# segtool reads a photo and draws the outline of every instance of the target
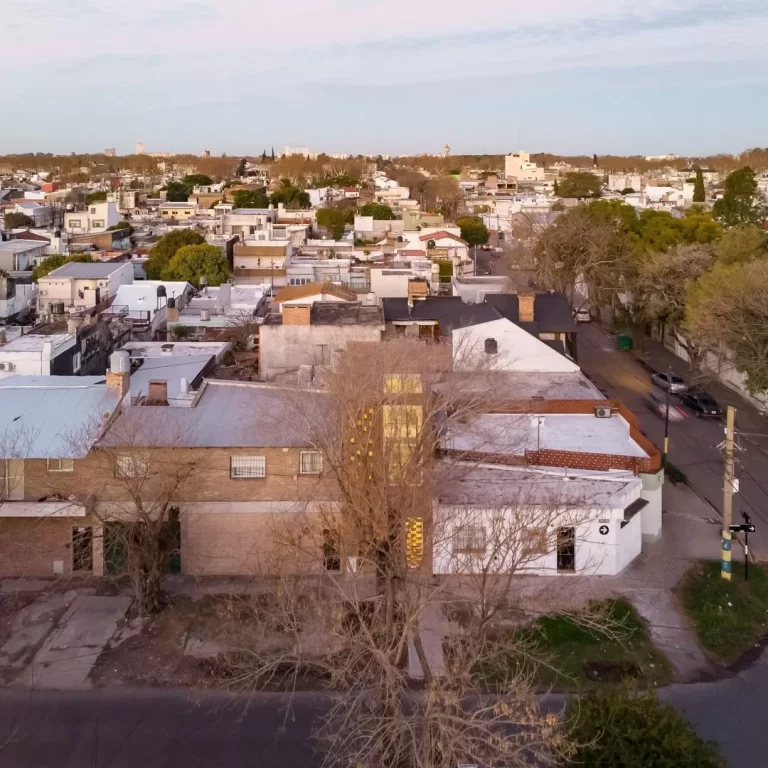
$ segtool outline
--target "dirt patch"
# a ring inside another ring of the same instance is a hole
[[[10,636],[14,620],[19,611],[32,603],[39,596],[35,593],[17,592],[10,593],[0,593],[0,647],[3,646]]]
[[[117,645],[102,652],[90,676],[96,686],[135,685],[208,687],[221,685],[228,654],[262,653],[277,649],[286,641],[284,636],[265,630],[265,618],[268,608],[264,597],[210,596],[195,600],[185,596],[172,598],[161,613],[149,620],[138,633],[126,632],[128,636]],[[222,648],[218,659],[198,658],[190,654],[190,649],[204,644]]]

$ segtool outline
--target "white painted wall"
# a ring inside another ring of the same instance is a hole
[[[505,318],[500,319],[454,330],[452,334],[454,369],[466,368],[471,369],[483,368],[496,371],[559,372],[579,372],[578,365],[551,348],[535,337]],[[498,354],[489,356],[485,352],[485,340],[491,338],[497,340]]]
[[[523,575],[557,575],[557,528],[572,526],[575,530],[575,573],[585,575],[617,575],[642,551],[641,525],[637,515],[622,528],[624,509],[569,509],[556,513],[547,508],[526,507],[522,513],[524,523],[518,518],[519,512],[513,507],[489,509],[440,505],[436,514],[436,540],[433,547],[433,570],[435,574],[476,573],[485,568],[490,572],[504,573],[516,566]],[[454,532],[467,524],[482,525],[486,530],[487,545],[485,554],[466,555],[453,552]],[[546,528],[547,552],[540,556],[521,559],[519,542],[522,538],[522,528]]]

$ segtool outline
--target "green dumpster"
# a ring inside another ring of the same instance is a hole
[[[626,334],[617,334],[616,341],[617,345],[617,349],[624,351],[631,351],[633,344],[632,337]]]

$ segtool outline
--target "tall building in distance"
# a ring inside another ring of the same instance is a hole
[[[114,148],[106,148],[104,151],[105,156],[110,157],[115,157],[116,155],[116,149]]]
[[[135,153],[138,155],[145,154],[144,142],[137,142],[136,145],[136,149]]]
[[[205,149],[201,151],[201,155],[199,155],[203,158],[207,158],[211,157],[211,151],[206,149]]]
[[[446,157],[450,156],[451,150],[450,146],[447,143],[444,147],[444,156]]]

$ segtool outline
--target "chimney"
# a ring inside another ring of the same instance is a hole
[[[409,279],[407,286],[407,301],[409,308],[413,307],[414,298],[422,298],[428,296],[428,286],[427,282],[421,279]]]
[[[518,292],[519,310],[519,321],[521,322],[530,323],[535,321],[535,312],[534,308],[535,300],[535,292]]]
[[[179,310],[176,304],[176,299],[172,296],[167,299],[166,308],[166,318],[167,322],[179,322]]]
[[[110,366],[106,374],[106,384],[107,388],[117,390],[121,400],[130,390],[130,356],[128,352],[124,350],[119,350],[112,353],[109,358]]]
[[[146,403],[154,405],[168,405],[167,394],[167,380],[150,380],[148,387],[148,394],[146,398]]]
[[[305,305],[284,305],[282,315],[283,325],[310,325],[311,307],[310,303]]]

